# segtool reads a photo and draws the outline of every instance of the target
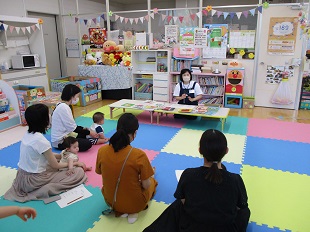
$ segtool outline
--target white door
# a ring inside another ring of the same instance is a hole
[[[277,77],[274,78],[276,71],[270,69],[277,66],[284,67],[290,67],[293,58],[301,58],[303,41],[300,37],[300,30],[298,22],[294,25],[297,29],[296,32],[296,36],[294,54],[292,55],[275,54],[275,55],[269,53],[267,49],[269,39],[275,41],[275,42],[288,35],[281,35],[287,33],[282,31],[288,28],[286,23],[282,23],[279,19],[273,21],[279,21],[275,27],[273,27],[273,31],[277,31],[277,27],[280,26],[280,30],[281,31],[275,32],[279,34],[278,40],[273,40],[274,37],[270,37],[269,32],[271,18],[290,18],[295,17],[298,19],[299,10],[292,10],[290,6],[274,6],[270,5],[268,9],[263,9],[261,17],[262,22],[261,31],[259,39],[259,54],[256,54],[258,59],[258,64],[256,76],[255,99],[255,106],[271,107],[275,108],[294,109],[298,109],[299,95],[300,91],[299,89],[301,78],[300,67],[293,67],[294,73],[293,77],[289,78],[289,86],[292,103],[287,105],[285,104],[274,104],[270,102],[280,83],[274,83],[277,81]],[[277,43],[272,45],[277,46]]]
[[[43,34],[45,47],[46,59],[48,70],[48,77],[51,79],[57,78],[61,77],[61,71],[60,56],[59,51],[58,36],[56,26],[56,16],[54,15],[45,14],[33,13],[32,12],[28,14],[29,17],[38,18],[42,18],[43,20],[43,24],[42,26],[43,30]]]

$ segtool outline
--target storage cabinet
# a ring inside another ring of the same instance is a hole
[[[199,102],[199,104],[218,105],[223,105],[224,101],[225,80],[225,76],[224,74],[202,73],[192,73],[193,80],[197,82],[200,86],[203,92],[203,97]],[[170,89],[170,102],[174,102],[175,101],[173,95],[174,89],[176,85],[180,82],[179,77],[179,72],[172,72],[172,77]]]
[[[171,55],[171,50],[131,50],[132,60],[132,64],[133,68],[132,72],[133,80],[133,99],[140,100],[153,100],[158,101],[169,102],[170,69]]]

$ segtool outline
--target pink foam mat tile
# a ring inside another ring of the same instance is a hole
[[[167,126],[177,128],[181,128],[186,124],[187,120],[181,119],[174,119],[173,114],[169,114],[165,115],[166,114],[160,115],[159,120],[159,124],[157,124],[157,113],[154,113],[153,116],[153,125]],[[139,123],[150,124],[151,124],[151,119],[150,112],[144,111],[144,112],[138,115],[137,117],[139,121]]]
[[[86,174],[88,178],[86,185],[90,185],[94,187],[102,187],[102,180],[101,175],[98,175],[95,171],[97,155],[98,149],[103,145],[94,145],[92,148],[85,152],[80,152],[79,155],[79,159],[80,161],[85,163],[87,167],[88,166],[89,166],[93,167],[91,171],[87,171]],[[159,154],[159,151],[147,150],[143,150],[146,154],[150,162]]]
[[[247,136],[261,137],[266,138],[284,140],[299,142],[310,143],[310,124],[306,124],[293,122],[280,121],[268,119],[262,119],[250,118],[248,126]]]

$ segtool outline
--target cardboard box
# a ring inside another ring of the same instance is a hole
[[[243,97],[243,108],[246,108],[253,109],[254,107],[255,100],[254,97]]]
[[[38,86],[20,85],[17,85],[13,86],[14,91],[15,89],[16,94],[20,94],[24,96],[24,100],[27,101],[33,100],[41,97],[45,97],[45,90],[43,86]]]
[[[66,76],[68,77],[64,77],[53,79],[51,79],[51,88],[53,92],[62,92],[63,88],[68,84],[74,84],[78,86],[81,90],[80,99],[78,105],[83,106],[85,106],[102,100],[101,93],[101,79],[96,77],[76,76]]]

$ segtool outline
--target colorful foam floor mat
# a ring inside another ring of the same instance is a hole
[[[80,160],[93,167],[93,170],[87,173],[89,179],[85,186],[92,193],[91,197],[61,209],[55,202],[46,205],[41,201],[35,201],[24,203],[11,202],[3,199],[3,195],[9,188],[15,178],[19,153],[20,139],[25,131],[25,127],[15,128],[0,134],[1,145],[0,150],[0,206],[10,205],[29,206],[36,208],[38,214],[36,219],[25,223],[16,216],[0,219],[0,231],[29,231],[33,232],[42,231],[61,231],[65,232],[80,231],[97,232],[101,231],[114,232],[139,232],[153,222],[174,199],[173,195],[177,184],[175,170],[183,170],[189,167],[196,167],[203,164],[203,160],[198,151],[198,145],[200,137],[204,130],[211,128],[221,129],[221,122],[217,120],[208,120],[199,118],[195,121],[175,119],[170,115],[161,117],[160,124],[150,124],[150,113],[141,111],[131,111],[138,117],[140,125],[137,136],[132,145],[145,151],[152,165],[156,167],[155,177],[159,183],[156,195],[150,203],[148,209],[140,213],[137,222],[129,225],[126,218],[116,218],[112,215],[105,216],[100,213],[107,207],[101,194],[101,177],[94,172],[97,152],[100,146],[93,146],[89,151],[79,154]],[[310,124],[303,124],[279,121],[272,119],[252,119],[229,116],[225,125],[224,132],[228,140],[229,151],[223,162],[229,171],[241,174],[246,186],[250,204],[251,216],[247,231],[252,232],[295,231],[302,232],[310,232],[310,222],[308,218],[310,207],[309,199],[310,193]],[[106,136],[111,137],[115,131],[117,120],[123,111],[115,112],[113,120],[109,118],[108,107],[106,106],[95,110],[104,112],[106,116],[104,127]],[[75,119],[80,126],[90,126],[92,122],[91,118],[93,111]],[[49,132],[45,138],[50,139]]]

